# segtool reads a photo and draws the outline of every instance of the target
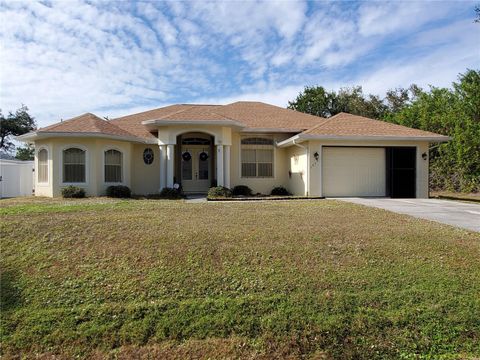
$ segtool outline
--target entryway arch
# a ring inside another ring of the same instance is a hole
[[[177,136],[175,181],[181,185],[185,193],[206,193],[213,184],[215,177],[215,154],[214,150],[215,138],[210,134],[203,132],[186,132]]]

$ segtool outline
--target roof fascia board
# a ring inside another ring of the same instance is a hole
[[[33,132],[18,136],[15,139],[19,141],[26,142],[50,138],[72,137],[89,138],[103,138],[115,140],[119,140],[135,142],[145,144],[157,144],[159,140],[155,139],[143,139],[138,137],[130,136],[126,136],[107,134],[100,133],[78,132],[48,132]]]
[[[445,136],[430,137],[414,136],[410,137],[386,136],[352,136],[330,135],[317,135],[299,134],[280,142],[276,146],[283,147],[287,147],[293,145],[294,142],[297,143],[304,141],[313,140],[338,140],[361,141],[367,140],[370,141],[417,141],[440,142],[445,142],[451,140],[451,137]]]
[[[299,134],[299,137],[305,140],[357,140],[390,141],[388,140],[397,141],[418,141],[441,142],[445,142],[451,140],[451,137],[445,136],[388,136],[378,135],[380,136],[370,135],[366,136],[360,135],[356,136],[346,135],[348,136],[340,135],[321,135]]]

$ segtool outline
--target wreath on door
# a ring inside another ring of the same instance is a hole
[[[205,161],[207,160],[209,156],[208,155],[205,151],[202,151],[199,156],[199,157],[201,161]]]
[[[190,152],[186,151],[182,154],[182,159],[187,162],[191,160],[191,156]]]

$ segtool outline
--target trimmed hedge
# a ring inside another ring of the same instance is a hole
[[[236,185],[232,190],[232,194],[236,196],[239,195],[246,196],[250,196],[252,195],[252,191],[248,186],[242,185]]]
[[[278,196],[287,196],[291,195],[285,187],[281,186],[272,188],[271,195]]]
[[[119,198],[130,198],[131,196],[131,191],[129,187],[121,185],[116,185],[114,186],[110,186],[106,189],[106,193],[108,197]]]
[[[70,185],[66,187],[61,190],[62,196],[62,197],[67,198],[84,198],[86,194],[85,195],[85,190],[79,187]]]
[[[232,191],[229,189],[225,187],[219,186],[215,187],[213,187],[209,189],[207,197],[208,196],[209,198],[226,197],[231,197],[232,195]]]
[[[168,187],[164,187],[161,191],[158,196],[158,198],[165,199],[179,199],[183,198],[183,193],[179,190],[172,188]]]

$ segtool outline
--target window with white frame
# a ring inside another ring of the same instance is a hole
[[[112,149],[105,151],[104,156],[105,165],[104,166],[104,181],[108,183],[118,183],[122,182],[122,153],[117,150]]]
[[[68,148],[63,151],[63,183],[84,183],[86,178],[86,153],[84,150],[77,148]]]
[[[37,155],[38,163],[38,170],[37,174],[39,183],[47,183],[48,181],[48,152],[46,149],[42,149],[40,150],[39,150]]]
[[[273,172],[274,152],[273,139],[268,137],[249,137],[241,139],[241,176],[244,177],[266,178],[273,177]]]

